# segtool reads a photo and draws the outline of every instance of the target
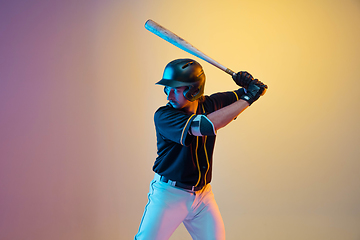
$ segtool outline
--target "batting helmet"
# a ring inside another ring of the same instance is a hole
[[[158,82],[156,84],[172,87],[174,88],[179,87],[185,86],[189,87],[184,91],[184,97],[190,101],[194,101],[199,98],[204,94],[205,79],[205,75],[203,70],[200,64],[194,60],[190,59],[176,59],[167,64],[164,71],[162,79]]]

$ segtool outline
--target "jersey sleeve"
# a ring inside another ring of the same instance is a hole
[[[156,130],[159,135],[165,140],[167,140],[175,142],[185,146],[189,145],[191,141],[194,137],[189,134],[189,131],[192,121],[196,116],[195,114],[191,115],[187,114],[186,113],[168,106],[165,106],[160,108],[155,112],[154,119]]]
[[[208,109],[212,109],[206,113],[208,113],[212,112],[229,105],[239,100],[242,95],[245,94],[245,89],[241,88],[240,89],[233,91],[225,92],[215,93],[207,97],[205,104],[208,106],[204,106]]]

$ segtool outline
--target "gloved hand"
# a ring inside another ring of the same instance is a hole
[[[246,89],[246,93],[239,98],[242,99],[248,102],[249,104],[250,105],[257,100],[260,96],[264,95],[268,87],[260,81],[257,79],[253,79],[255,80],[251,81]]]
[[[231,77],[233,77],[233,79],[238,86],[246,88],[249,86],[250,82],[254,80],[253,76],[249,73],[245,71],[241,71]]]

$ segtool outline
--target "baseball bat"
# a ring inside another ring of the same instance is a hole
[[[211,64],[232,76],[236,75],[236,73],[224,66],[219,63],[202,52],[196,48],[188,42],[162,26],[150,19],[148,20],[147,20],[145,24],[145,28],[156,35],[168,42],[185,51]]]

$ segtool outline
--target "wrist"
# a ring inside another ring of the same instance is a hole
[[[253,97],[251,97],[247,94],[245,94],[241,96],[240,99],[241,100],[242,100],[248,103],[249,106],[254,102],[252,98]]]

